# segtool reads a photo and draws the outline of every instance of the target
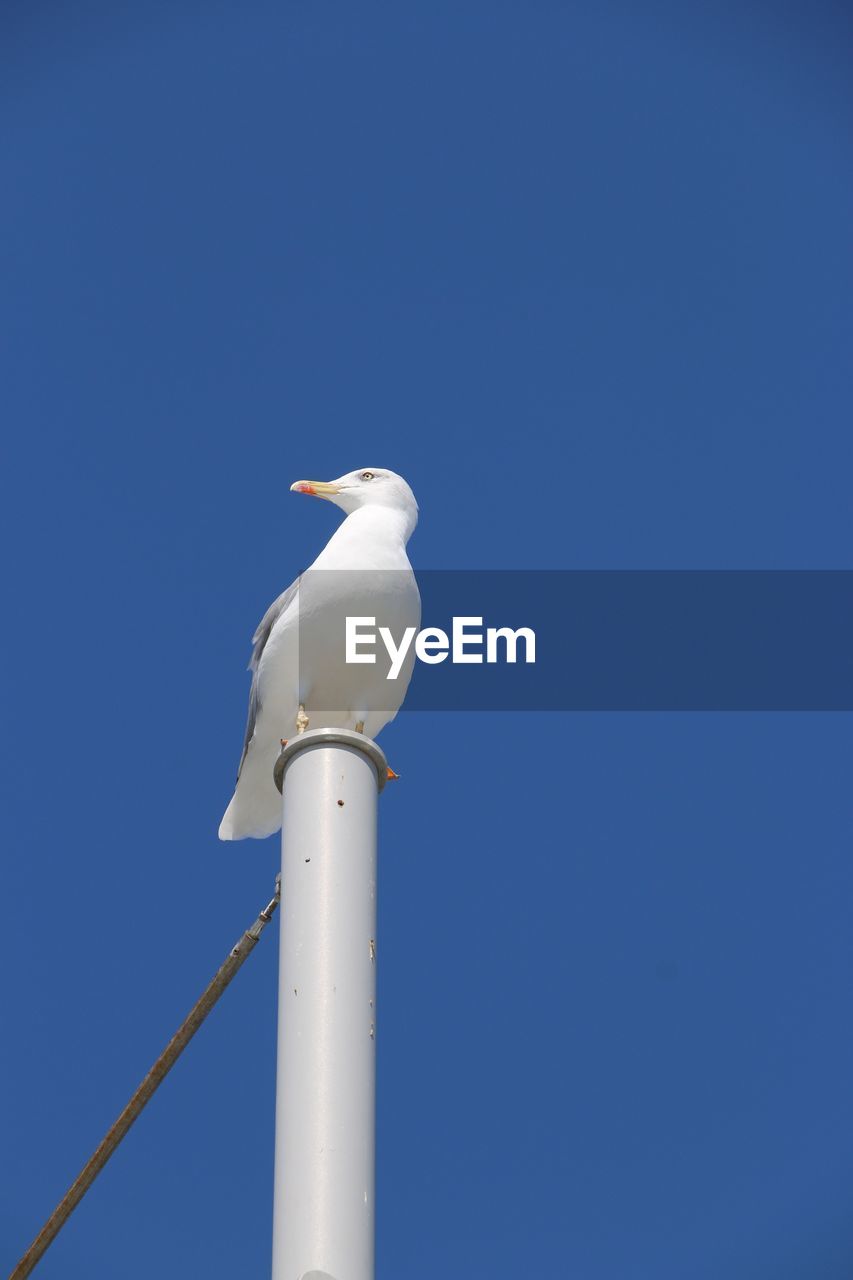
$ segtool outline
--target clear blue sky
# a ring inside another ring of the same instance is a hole
[[[291,480],[379,464],[404,473],[422,504],[411,557],[421,568],[851,568],[851,332],[853,328],[850,17],[841,3],[348,3],[10,3],[0,17],[0,91],[3,417],[4,803],[0,1246],[10,1267],[273,885],[278,842],[220,845],[215,836],[241,747],[250,635],[263,609],[324,544],[337,513],[287,493]],[[842,715],[410,714],[382,735],[401,780],[382,800],[378,1280],[550,1276],[594,1280],[848,1280],[853,1266],[853,1138],[851,717]],[[270,1254],[277,937],[268,936],[40,1268],[45,1279],[266,1276]]]

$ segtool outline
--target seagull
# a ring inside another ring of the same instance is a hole
[[[388,681],[378,652],[375,664],[368,655],[356,663],[344,663],[344,630],[346,617],[368,617],[378,625],[387,625],[398,642],[406,627],[420,627],[420,596],[405,547],[417,523],[418,507],[411,489],[402,477],[389,470],[367,468],[345,474],[333,482],[297,481],[290,490],[330,501],[347,515],[313,564],[270,605],[253,636],[252,677],[246,733],[235,790],[219,828],[219,839],[265,838],[281,827],[281,798],[272,777],[282,742],[295,731],[327,727],[352,729],[373,737],[396,715],[407,690],[415,655],[411,646],[398,678]],[[364,644],[355,652],[369,654]]]

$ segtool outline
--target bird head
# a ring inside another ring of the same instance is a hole
[[[362,507],[374,506],[390,508],[404,514],[413,528],[417,518],[418,507],[413,492],[404,479],[390,470],[377,468],[364,468],[346,474],[331,482],[299,480],[291,486],[291,491],[329,500],[349,515]]]

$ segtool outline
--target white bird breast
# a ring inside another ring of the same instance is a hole
[[[375,619],[372,628],[388,627],[398,645],[407,627],[419,628],[421,611],[419,594],[413,571],[407,570],[310,570],[301,576],[297,599],[277,623],[262,656],[259,672],[259,699],[266,710],[277,704],[285,718],[300,704],[304,706],[312,727],[354,727],[360,720],[371,737],[400,709],[412,674],[415,659],[414,646],[410,646],[397,679],[388,680],[389,660],[384,646],[364,647],[362,652],[376,654],[374,663],[346,663],[346,618],[355,617]]]

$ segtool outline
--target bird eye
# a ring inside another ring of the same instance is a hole
[[[370,471],[366,471],[362,473],[360,479],[367,481],[374,479],[374,473]]]

